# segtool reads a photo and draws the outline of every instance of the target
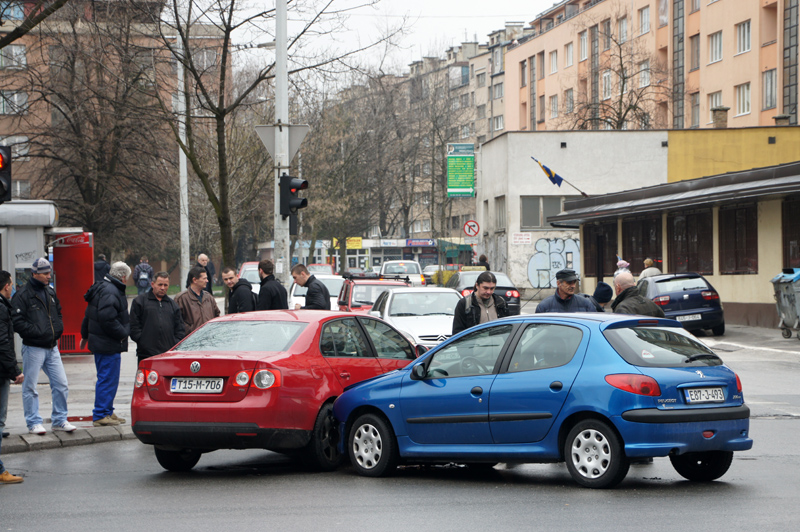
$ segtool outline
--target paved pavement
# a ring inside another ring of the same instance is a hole
[[[93,356],[87,355],[66,355],[62,357],[69,384],[69,396],[68,405],[70,422],[79,427],[74,433],[50,432],[50,415],[52,404],[47,376],[40,372],[38,388],[41,414],[48,433],[43,436],[28,434],[23,415],[21,392],[21,386],[11,385],[6,430],[12,435],[3,440],[2,449],[3,454],[91,443],[135,438],[129,426],[131,400],[137,364],[135,354],[135,344],[131,341],[128,353],[122,354],[121,377],[115,405],[117,415],[127,419],[127,424],[114,427],[92,427],[92,413],[96,375]],[[723,353],[735,349],[757,349],[800,356],[800,342],[796,336],[789,339],[782,339],[781,330],[729,325],[723,337],[701,336],[701,340]],[[532,313],[536,302],[531,302],[523,308],[523,313]],[[222,309],[225,301],[218,298],[218,303]]]

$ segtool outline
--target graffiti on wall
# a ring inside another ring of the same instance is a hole
[[[533,288],[556,288],[555,273],[565,268],[573,269],[580,274],[580,244],[578,239],[542,238],[535,243],[535,253],[530,257],[528,265],[528,278]]]

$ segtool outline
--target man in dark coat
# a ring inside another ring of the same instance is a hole
[[[476,264],[476,266],[483,266],[486,268],[486,272],[490,270],[490,266],[487,260],[487,258],[485,254],[481,254],[483,255],[480,255],[479,260]]]
[[[185,335],[185,329],[182,315],[179,307],[167,294],[169,286],[169,275],[166,271],[156,272],[151,291],[140,295],[132,302],[130,313],[130,338],[137,343],[137,358],[139,363],[145,359],[166,352],[179,342]]]
[[[255,295],[252,290],[252,284],[246,279],[240,278],[233,268],[229,267],[225,267],[222,271],[222,282],[230,289],[227,314],[255,311]]]
[[[64,330],[61,306],[55,291],[49,284],[53,272],[48,260],[43,257],[35,260],[31,267],[31,278],[12,298],[13,313],[12,318],[15,332],[22,338],[22,353],[25,375],[22,394],[24,412],[29,433],[42,435],[46,433],[40,413],[37,386],[40,371],[44,371],[49,380],[52,401],[51,430],[72,432],[78,429],[67,420],[68,383],[58,348],[58,341]]]
[[[651,300],[641,295],[634,281],[633,276],[630,272],[622,272],[614,278],[615,291],[617,295],[612,304],[612,309],[613,313],[644,315],[662,318],[666,317],[664,311]]]
[[[257,310],[265,310],[288,309],[288,297],[286,289],[277,281],[273,274],[275,268],[271,260],[261,260],[258,266],[258,272],[261,279],[258,300]]]
[[[295,305],[295,310],[304,309],[331,310],[330,294],[326,286],[313,275],[311,275],[305,265],[301,264],[297,264],[291,269],[291,274],[296,284],[306,287],[307,291],[305,299],[305,306]]]
[[[557,312],[561,313],[574,312],[596,312],[595,308],[592,302],[587,298],[576,295],[577,286],[579,279],[578,273],[571,269],[563,269],[556,273],[557,286],[556,291],[553,295],[546,298],[537,306],[535,313]]]
[[[589,300],[595,308],[596,312],[605,312],[606,307],[613,297],[613,290],[611,286],[604,282],[599,282],[592,296],[588,294],[584,293],[577,294]]]
[[[488,271],[480,273],[476,281],[474,290],[470,295],[458,301],[454,313],[452,333],[454,335],[473,326],[507,316],[507,308],[505,300],[494,292],[497,283],[495,275]]]
[[[14,331],[11,315],[12,307],[9,300],[13,286],[11,273],[0,269],[0,427],[3,431],[2,437],[9,436],[4,430],[8,404],[10,384],[22,384],[24,377],[17,364],[14,346]],[[23,482],[23,478],[12,474],[5,469],[2,460],[0,460],[0,484],[9,484]],[[0,437],[0,449],[3,441]]]
[[[119,384],[121,357],[121,353],[127,351],[130,331],[130,324],[127,300],[125,293],[127,279],[131,274],[131,268],[123,262],[115,262],[111,267],[109,272],[102,281],[94,284],[86,293],[84,297],[88,304],[81,327],[81,349],[85,348],[88,342],[89,349],[94,355],[97,374],[93,420],[93,426],[111,426],[124,423],[125,419],[115,416],[113,404]]]
[[[196,266],[200,266],[206,271],[207,277],[207,284],[203,289],[213,295],[213,280],[215,272],[214,265],[206,254],[201,253],[197,257],[197,262]],[[188,288],[191,283],[191,279],[188,279],[186,288]]]
[[[110,264],[106,260],[106,256],[103,254],[99,254],[98,259],[94,264],[94,281],[97,282],[103,279],[105,275],[109,272],[110,268]]]
[[[133,280],[137,288],[137,293],[142,294],[150,290],[153,279],[154,270],[148,261],[147,257],[143,256],[140,259],[140,263],[134,268],[133,275]]]

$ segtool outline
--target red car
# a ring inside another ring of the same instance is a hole
[[[339,295],[338,302],[340,311],[363,313],[369,312],[380,294],[391,288],[408,287],[407,283],[400,281],[390,281],[374,279],[373,280],[353,278],[346,278]]]
[[[142,443],[154,445],[156,458],[166,470],[185,471],[194,467],[202,454],[218,449],[259,448],[300,455],[307,464],[322,470],[333,470],[340,462],[331,410],[333,402],[346,386],[405,366],[425,349],[412,346],[403,335],[380,319],[347,313],[307,310],[303,311],[266,311],[230,315],[209,321],[168,352],[142,361],[137,373],[131,407],[133,432]]]

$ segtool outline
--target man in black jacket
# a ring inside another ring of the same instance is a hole
[[[84,298],[88,304],[81,328],[81,350],[88,344],[89,349],[94,355],[97,374],[93,420],[93,426],[110,426],[122,423],[126,420],[115,415],[113,404],[119,384],[121,357],[121,353],[127,351],[130,328],[125,282],[131,274],[131,268],[123,262],[115,262],[108,273],[101,282],[96,283],[85,293]]]
[[[11,315],[12,308],[9,300],[13,286],[10,272],[0,270],[0,427],[3,431],[2,437],[9,435],[4,430],[7,411],[10,383],[22,384],[24,376],[18,368],[14,346],[14,333]],[[0,484],[19,483],[23,481],[22,477],[13,475],[5,469],[1,459],[0,461]],[[2,447],[2,439],[0,439],[0,447]]]
[[[222,271],[222,281],[230,289],[228,300],[228,314],[255,311],[255,295],[252,290],[252,285],[247,279],[239,278],[238,274],[230,267],[225,267]]]
[[[110,264],[106,260],[106,256],[103,254],[99,254],[98,259],[94,264],[94,282],[98,282],[102,280],[107,273],[109,272],[110,268]]]
[[[651,300],[641,295],[634,281],[633,276],[630,272],[623,272],[614,277],[614,285],[617,296],[612,304],[612,311],[615,313],[645,315],[661,318],[665,317],[663,310]]]
[[[137,345],[137,355],[138,363],[147,358],[166,352],[178,343],[185,335],[185,329],[181,312],[177,304],[167,294],[169,286],[169,274],[165,271],[157,272],[152,284],[152,291],[139,295],[132,303],[130,311],[130,337]]]
[[[265,310],[288,309],[288,298],[286,289],[277,281],[273,274],[275,268],[271,260],[261,260],[258,265],[258,272],[261,279],[258,300],[257,310]]]
[[[331,304],[329,292],[326,286],[313,275],[311,275],[305,265],[301,264],[297,264],[291,269],[291,274],[296,284],[306,287],[307,291],[305,299],[305,306],[295,305],[295,310],[306,309],[331,310]]]
[[[42,435],[46,433],[39,412],[38,394],[36,389],[40,371],[44,371],[49,380],[52,400],[51,430],[73,432],[78,428],[67,421],[68,383],[58,348],[58,341],[64,330],[61,307],[55,291],[49,284],[52,273],[52,269],[48,260],[42,257],[35,260],[31,267],[31,278],[12,298],[13,313],[12,318],[15,332],[22,338],[22,353],[25,376],[22,393],[24,414],[29,433]]]
[[[495,275],[488,271],[484,271],[477,277],[473,293],[458,301],[454,313],[452,333],[454,335],[473,326],[507,316],[507,307],[504,299],[494,293],[497,281]]]

